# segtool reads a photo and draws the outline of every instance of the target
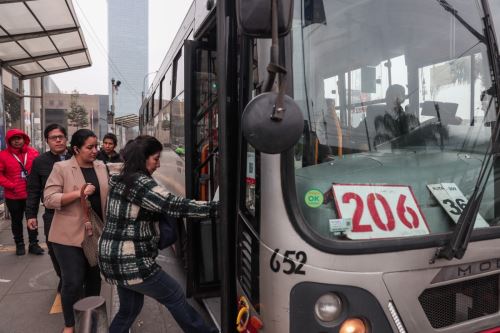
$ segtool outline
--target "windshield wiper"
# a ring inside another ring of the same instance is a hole
[[[486,44],[486,37],[484,36],[467,23],[458,13],[459,12],[452,7],[446,0],[437,0],[440,5],[447,11],[451,13],[459,22],[481,42]]]
[[[491,18],[491,12],[487,0],[481,0],[484,15],[483,19],[484,29],[484,41],[486,45],[489,63],[492,86],[492,95],[495,100],[496,120],[491,139],[485,154],[474,190],[467,204],[459,218],[457,225],[448,243],[443,247],[438,249],[430,262],[434,263],[437,258],[443,258],[449,260],[455,258],[459,259],[463,258],[467,248],[479,210],[480,205],[486,188],[488,178],[493,170],[495,159],[500,153],[499,137],[500,127],[500,118],[498,100],[497,96],[500,96],[498,81],[500,72],[498,48],[493,25]],[[438,0],[443,7],[454,15],[458,19],[458,15],[454,9],[444,0]],[[469,26],[470,28],[465,27],[472,32],[473,28]]]

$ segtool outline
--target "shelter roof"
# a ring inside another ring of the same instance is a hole
[[[135,127],[139,125],[139,119],[138,115],[134,114],[130,114],[128,115],[117,117],[115,119],[115,124],[123,127],[128,128]]]
[[[0,0],[0,66],[12,72],[22,79],[26,79],[58,73],[91,66],[91,60],[86,43],[71,0]]]

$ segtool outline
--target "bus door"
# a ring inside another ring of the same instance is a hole
[[[218,184],[218,99],[215,43],[203,42],[186,40],[184,45],[185,55],[185,128],[186,150],[186,198],[208,201],[213,200]],[[187,221],[187,295],[201,299],[218,296],[220,287],[220,273],[218,259],[218,225],[214,219],[192,219]]]

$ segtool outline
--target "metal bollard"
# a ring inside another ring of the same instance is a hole
[[[90,296],[92,297],[87,297],[75,303],[73,307],[75,315],[75,333],[108,333],[108,325],[106,307],[104,298],[100,296]]]

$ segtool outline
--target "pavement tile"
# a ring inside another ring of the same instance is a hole
[[[15,255],[15,249],[10,228],[10,221],[0,219],[0,333],[25,333],[29,332],[52,333],[59,333],[63,326],[63,318],[61,313],[49,314],[55,298],[58,279],[54,271],[47,252],[41,256],[28,255],[20,256]],[[182,333],[182,331],[166,308],[147,296],[143,309],[132,327],[131,332],[136,333]],[[184,271],[178,258],[169,249],[161,252],[157,262],[184,287],[185,281]],[[113,297],[117,297],[110,285],[102,281],[101,295],[106,299],[108,317],[112,316]],[[196,301],[188,300],[194,307],[208,319],[206,314]],[[39,228],[39,241],[45,249],[43,228]],[[27,240],[27,233],[25,229],[25,239]],[[110,323],[112,318],[108,318]]]
[[[0,300],[12,289],[18,279],[26,269],[29,265],[30,261],[17,258],[15,255],[4,254],[0,254]]]
[[[61,331],[63,327],[63,317],[61,313],[49,315],[50,308],[54,299],[55,294],[55,290],[44,290],[42,291],[20,294],[6,295],[0,302],[1,313],[0,318],[0,333],[26,333],[31,332],[50,333],[54,332],[57,333]]]
[[[47,254],[38,256],[32,255],[26,255],[30,260],[28,265],[21,275],[16,281],[13,287],[8,294],[20,293],[24,293],[42,290],[55,290],[57,287],[59,279],[56,274],[52,266],[52,263],[49,256]]]

